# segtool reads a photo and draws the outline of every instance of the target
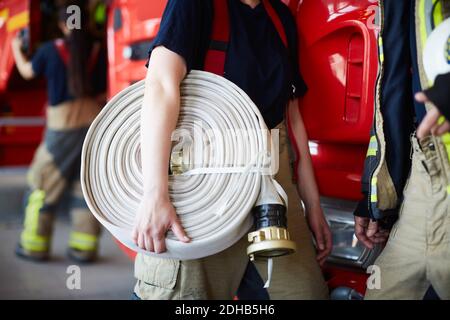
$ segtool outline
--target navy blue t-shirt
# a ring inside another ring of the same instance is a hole
[[[41,45],[31,60],[33,72],[37,76],[44,75],[47,80],[47,86],[48,102],[50,106],[54,106],[63,102],[74,99],[69,92],[67,78],[67,68],[60,55],[53,41],[48,41]],[[95,66],[91,72],[93,91],[96,95],[106,91],[106,55],[104,50],[100,50]]]
[[[230,38],[225,65],[225,77],[236,84],[247,93],[260,110],[268,127],[273,128],[283,120],[286,105],[290,99],[305,94],[306,86],[299,72],[297,50],[297,33],[295,21],[288,7],[278,0],[271,0],[272,5],[281,19],[288,41],[288,50],[284,45],[272,21],[261,2],[254,9],[238,0],[228,0],[230,23]],[[183,57],[186,63],[188,72],[192,69],[203,70],[206,52],[209,46],[213,15],[213,0],[169,0],[165,9],[158,34],[152,43],[149,54],[156,47],[161,45]]]

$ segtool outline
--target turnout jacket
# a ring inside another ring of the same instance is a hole
[[[422,51],[429,35],[440,23],[450,16],[450,0],[380,0],[380,30],[378,38],[379,54],[379,65],[375,91],[374,114],[370,140],[362,178],[362,187],[363,199],[359,202],[354,214],[358,216],[368,217],[384,222],[389,226],[397,219],[399,207],[402,201],[402,193],[409,175],[411,167],[411,150],[410,136],[414,133],[418,118],[424,115],[425,109],[431,107],[418,104],[414,100],[414,93],[429,88],[432,84],[425,74],[422,62]],[[443,136],[442,148],[450,142],[449,134]]]

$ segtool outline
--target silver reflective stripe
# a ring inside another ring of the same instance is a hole
[[[43,126],[47,123],[44,117],[6,117],[4,118],[0,118],[0,127],[10,126],[23,127]]]

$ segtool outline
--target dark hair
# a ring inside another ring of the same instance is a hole
[[[85,8],[85,1],[74,1],[67,4],[68,6],[73,4],[79,6],[81,14],[81,29],[72,29],[69,35],[65,39],[65,44],[69,54],[69,59],[67,67],[67,77],[69,92],[75,98],[80,98],[92,95],[92,90],[88,67],[92,49],[93,43],[87,24],[87,11]],[[63,6],[60,10],[59,15],[59,21],[65,23],[70,16],[67,12],[67,7]]]

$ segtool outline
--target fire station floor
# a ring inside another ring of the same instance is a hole
[[[25,189],[25,169],[19,169],[5,170],[1,169],[0,175],[0,299],[130,299],[135,281],[133,277],[133,264],[117,246],[108,232],[103,229],[100,245],[100,258],[95,264],[83,265],[78,265],[80,269],[80,289],[69,289],[66,283],[73,284],[73,278],[67,279],[75,274],[68,267],[77,264],[66,257],[66,246],[70,228],[69,216],[63,212],[58,214],[52,244],[52,259],[44,263],[25,261],[16,257],[14,251],[22,225],[22,200]]]

